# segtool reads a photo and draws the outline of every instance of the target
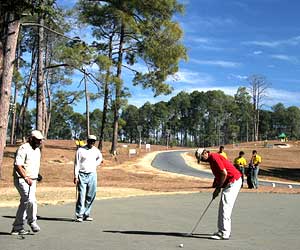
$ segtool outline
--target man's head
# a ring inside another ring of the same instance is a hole
[[[256,149],[255,151],[254,149],[252,152],[252,155],[256,155],[257,153]]]
[[[89,135],[87,139],[87,146],[90,148],[95,144],[96,140],[97,139],[95,135]]]
[[[223,152],[224,150],[224,146],[220,146],[219,149],[220,152]]]
[[[245,155],[244,151],[240,151],[239,154],[240,158],[241,157]]]
[[[37,130],[33,130],[31,133],[31,135],[29,137],[29,142],[32,148],[35,149],[39,147],[41,145],[42,141],[44,138],[41,132],[42,131]]]
[[[200,160],[204,162],[207,162],[209,155],[209,151],[205,149],[204,149],[201,154],[201,159]]]

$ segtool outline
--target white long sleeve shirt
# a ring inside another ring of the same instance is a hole
[[[79,172],[88,173],[92,173],[96,172],[97,167],[100,165],[103,159],[102,155],[99,149],[94,146],[93,147],[89,149],[86,144],[84,147],[79,148],[76,152],[75,162],[74,167],[74,175],[77,179],[78,177]]]

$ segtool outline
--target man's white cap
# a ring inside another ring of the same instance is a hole
[[[31,137],[35,137],[35,138],[40,140],[44,139],[44,138],[42,134],[39,130],[33,130],[31,133]]]
[[[95,135],[89,135],[87,139],[90,140],[95,140],[96,142],[97,139]]]

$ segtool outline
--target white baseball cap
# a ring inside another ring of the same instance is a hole
[[[90,140],[95,140],[96,142],[97,139],[95,135],[89,135],[87,139]]]
[[[44,138],[42,134],[39,130],[33,130],[31,133],[31,137],[35,137],[35,138],[40,140],[44,139]]]

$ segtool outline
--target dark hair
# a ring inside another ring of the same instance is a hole
[[[255,150],[253,150],[252,153],[253,154],[257,153],[257,151]]]
[[[240,151],[239,154],[240,155],[244,155],[245,154],[244,151]]]

